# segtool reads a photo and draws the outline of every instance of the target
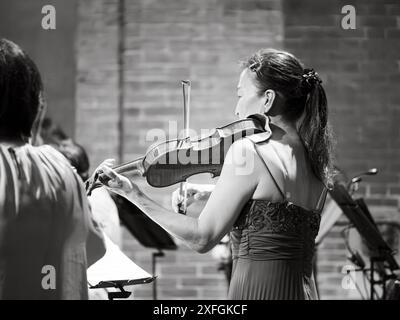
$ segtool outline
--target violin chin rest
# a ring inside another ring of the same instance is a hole
[[[259,114],[253,114],[251,115],[250,115],[246,118],[253,119],[254,119],[258,121],[263,128],[265,128],[265,127],[267,123],[267,117],[265,115]]]

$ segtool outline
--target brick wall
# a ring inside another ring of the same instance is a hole
[[[305,64],[316,69],[323,78],[327,92],[330,111],[330,118],[337,138],[337,163],[349,176],[376,166],[381,171],[377,176],[366,178],[358,196],[365,196],[371,212],[377,220],[399,221],[400,149],[400,95],[398,89],[400,77],[400,3],[394,0],[343,1],[339,0],[319,1],[295,1],[285,0],[283,7],[283,14],[285,18],[284,39],[285,48],[301,58]],[[360,298],[354,290],[344,290],[341,286],[343,276],[340,271],[346,263],[346,253],[340,231],[344,228],[339,224],[347,222],[344,217],[333,229],[322,245],[319,252],[319,282],[322,298]],[[349,3],[356,8],[357,17],[355,30],[342,30],[341,25],[341,8]]]
[[[347,3],[338,0],[324,1],[297,1],[281,0],[263,1],[215,0],[125,1],[125,22],[123,87],[119,87],[118,42],[118,0],[81,0],[78,7],[79,21],[77,39],[77,138],[90,152],[93,166],[107,157],[116,157],[121,146],[124,160],[132,159],[144,153],[150,143],[146,137],[150,129],[158,128],[167,131],[171,120],[178,121],[178,130],[182,125],[182,98],[180,80],[189,78],[192,82],[192,104],[191,127],[197,131],[226,123],[232,120],[236,100],[235,91],[239,69],[235,66],[237,61],[257,49],[264,47],[286,48],[320,73],[326,86],[331,112],[331,120],[337,136],[337,163],[350,174],[375,166],[382,170],[378,177],[367,179],[361,194],[367,197],[372,212],[379,219],[397,219],[399,215],[398,201],[400,196],[399,165],[399,107],[400,97],[396,86],[399,82],[399,25],[400,7],[395,1],[352,1],[357,11],[357,29],[346,31],[340,28],[341,7]],[[217,263],[210,254],[198,255],[181,246],[178,251],[166,252],[166,257],[160,259],[157,266],[159,298],[176,299],[214,299],[226,297],[226,286],[223,274],[217,271]],[[357,298],[356,292],[341,289],[342,275],[340,271],[346,260],[343,240],[339,237],[342,227],[339,223],[333,229],[318,252],[319,284],[322,298]],[[143,248],[125,231],[124,251],[140,265],[150,272],[152,250]],[[169,195],[173,188],[154,189],[143,185],[144,189],[165,205],[169,207]],[[136,287],[135,294],[137,299],[151,299],[151,285]],[[124,131],[120,132],[117,125],[121,118]],[[188,213],[195,216],[200,211],[198,207]],[[194,178],[209,183],[209,177]],[[170,130],[170,137],[176,136],[176,130]],[[122,92],[123,104],[119,105],[119,96]]]
[[[119,92],[118,83],[118,44],[117,1],[79,1],[78,10],[77,51],[77,85],[76,102],[77,106],[76,115],[76,139],[85,146],[90,156],[92,164],[98,164],[107,156],[112,155],[114,158],[118,150],[118,96]]]

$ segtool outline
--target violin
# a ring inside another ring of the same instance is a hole
[[[230,146],[236,141],[248,135],[265,132],[267,120],[265,116],[259,115],[252,115],[245,119],[236,121],[224,126],[215,129],[208,136],[202,137],[169,140],[158,144],[150,149],[144,156],[132,161],[115,166],[113,169],[119,174],[129,177],[130,174],[135,173],[145,177],[148,184],[153,187],[160,188],[169,186],[186,181],[191,176],[202,173],[209,173],[214,177],[219,176],[223,165],[226,154]],[[104,185],[109,179],[102,172],[98,172],[86,182],[86,189],[88,196],[96,188],[102,186],[101,181]]]

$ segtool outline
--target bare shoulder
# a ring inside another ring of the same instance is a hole
[[[257,173],[260,166],[260,161],[255,148],[254,143],[250,140],[245,138],[236,141],[231,145],[226,155],[224,164],[223,169],[224,172],[229,172],[236,176],[245,176],[253,178]]]
[[[254,144],[250,139],[244,138],[236,141],[232,144],[230,148],[230,152],[235,153],[241,153],[246,151],[251,152],[255,151],[254,150]]]
[[[298,137],[290,137],[286,139],[274,139],[272,136],[268,143],[268,147],[274,151],[274,152],[282,162],[287,163],[287,162],[292,163],[295,159],[299,160],[300,159],[305,160],[305,152],[304,145]]]
[[[225,161],[229,161],[241,159],[245,159],[245,157],[251,156],[255,154],[255,151],[254,144],[251,140],[244,138],[245,139],[240,139],[234,142],[230,147],[226,155]],[[239,162],[237,161],[232,161],[237,164]]]

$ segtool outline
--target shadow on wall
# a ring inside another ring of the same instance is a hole
[[[76,77],[75,54],[75,31],[77,20],[77,6],[78,0],[31,0],[27,1],[21,0],[0,0],[0,37],[8,39],[18,44],[28,53],[38,66],[44,82],[46,97],[48,104],[48,115],[57,122],[63,123],[63,127],[68,135],[74,137],[75,131],[75,87]],[[44,5],[53,5],[56,9],[56,30],[43,30],[42,25],[42,19],[45,15],[41,13]]]

